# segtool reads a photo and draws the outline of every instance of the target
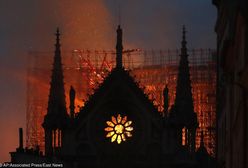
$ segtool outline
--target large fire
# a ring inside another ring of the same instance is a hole
[[[69,90],[72,85],[76,91],[76,98],[75,102],[76,108],[76,114],[84,104],[84,103],[104,79],[109,72],[114,66],[113,61],[115,57],[115,52],[98,52],[98,55],[95,55],[95,51],[81,52],[75,53],[75,49],[70,53],[63,52],[64,73],[65,89],[67,108],[69,110]],[[199,147],[200,141],[200,131],[204,131],[205,135],[204,137],[208,151],[212,154],[214,154],[215,140],[215,134],[214,130],[215,124],[215,82],[216,84],[215,64],[211,59],[211,53],[205,63],[191,64],[191,73],[192,87],[194,102],[194,107],[197,114],[200,128],[197,132],[196,147]],[[130,55],[127,52],[124,56],[124,65],[132,70],[131,74],[139,84],[139,85],[158,109],[161,113],[163,110],[163,89],[167,83],[169,90],[169,110],[175,98],[178,64],[177,66],[178,58],[170,60],[166,63],[166,59],[159,66],[156,62],[148,61],[144,57],[143,61],[134,62],[127,59]],[[29,90],[29,94],[27,114],[27,145],[30,147],[34,147],[39,144],[44,151],[44,134],[43,129],[41,126],[46,112],[48,97],[49,85],[51,70],[47,65],[51,65],[53,59],[44,59],[44,56],[39,59],[35,56],[36,60],[40,60],[38,65],[33,64],[34,67],[30,67]],[[132,57],[140,56],[145,52],[138,50],[131,54]],[[83,62],[82,59],[75,59],[75,57],[84,57]]]

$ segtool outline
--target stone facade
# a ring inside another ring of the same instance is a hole
[[[215,29],[217,34],[218,65],[217,94],[217,124],[218,122],[217,130],[218,134],[217,143],[217,157],[219,166],[227,168],[248,168],[248,149],[247,145],[248,135],[248,124],[247,103],[248,75],[247,71],[248,67],[248,29],[247,25],[248,13],[248,2],[245,0],[235,0],[231,1],[217,0],[213,0],[214,5],[217,7],[218,12],[218,16]]]

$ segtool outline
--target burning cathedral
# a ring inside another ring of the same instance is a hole
[[[164,115],[161,115],[145,93],[138,85],[128,71],[124,69],[122,62],[123,45],[122,44],[122,29],[118,25],[117,32],[116,55],[116,66],[89,98],[88,100],[78,113],[75,112],[75,99],[76,93],[72,86],[70,92],[70,105],[68,110],[66,107],[65,94],[60,45],[60,33],[58,28],[56,35],[55,53],[51,78],[47,112],[42,125],[45,131],[45,154],[39,153],[39,148],[31,152],[23,148],[22,137],[22,130],[20,130],[20,145],[15,152],[11,152],[11,163],[59,163],[66,167],[156,167],[160,167],[175,168],[179,167],[196,168],[211,168],[215,166],[215,161],[208,153],[205,147],[202,135],[200,148],[196,149],[195,141],[196,131],[198,127],[197,115],[194,111],[189,69],[185,26],[183,30],[180,59],[176,91],[176,98],[173,106],[168,110],[169,89],[165,86],[163,94],[164,98]]]

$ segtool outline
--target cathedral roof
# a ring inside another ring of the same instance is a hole
[[[95,90],[94,94],[89,97],[89,99],[81,110],[78,117],[85,116],[90,110],[92,108],[100,101],[104,98],[108,98],[108,94],[111,90],[115,88],[115,91],[122,88],[121,88],[120,84],[123,86],[127,86],[128,89],[122,91],[123,92],[132,92],[136,97],[138,99],[143,103],[144,107],[149,109],[149,110],[153,112],[152,115],[160,116],[159,115],[159,113],[157,109],[149,99],[147,95],[144,92],[139,86],[137,82],[135,82],[134,78],[130,75],[129,71],[125,70],[124,68],[120,68],[116,67],[111,72],[105,79],[101,85]],[[117,92],[116,92],[114,97],[122,99],[124,99],[125,98],[121,97],[120,98],[121,94],[120,95],[121,90],[119,90],[120,92]]]

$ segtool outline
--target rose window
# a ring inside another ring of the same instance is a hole
[[[107,132],[106,137],[111,139],[111,142],[117,142],[119,145],[122,142],[128,140],[126,139],[132,137],[132,136],[131,132],[133,131],[133,127],[131,126],[132,122],[127,120],[127,116],[121,117],[121,116],[119,113],[117,117],[113,116],[111,117],[111,121],[108,121],[106,122],[107,126],[104,130]]]

